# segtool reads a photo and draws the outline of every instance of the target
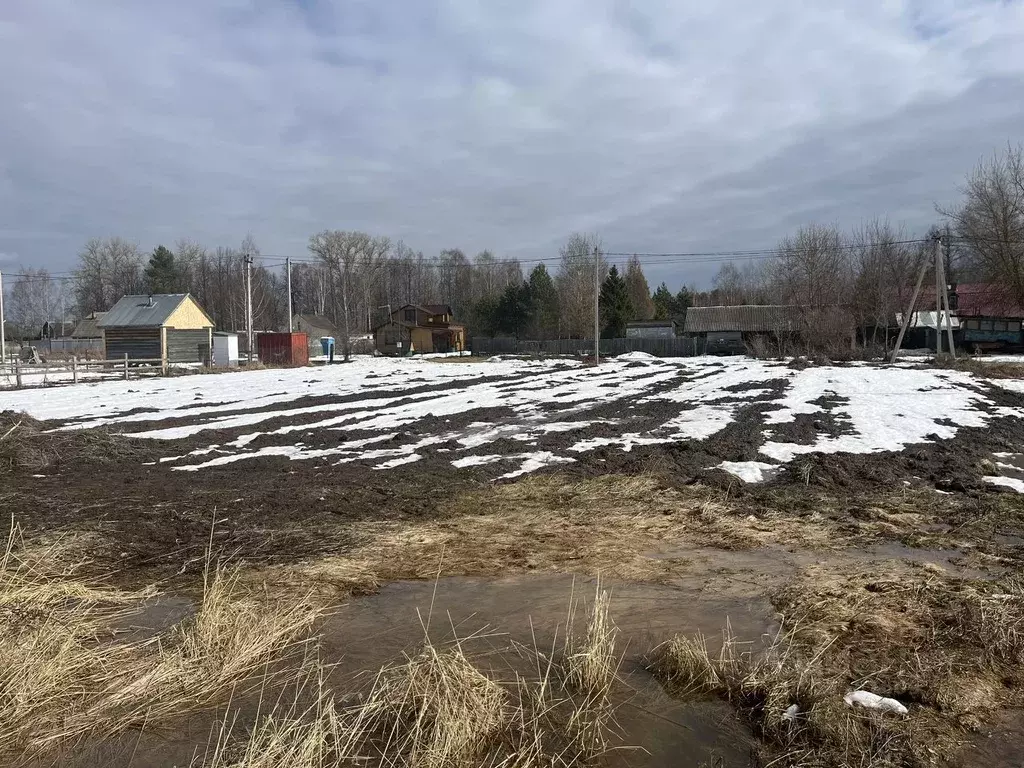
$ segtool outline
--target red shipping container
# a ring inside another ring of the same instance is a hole
[[[294,333],[263,333],[257,334],[257,347],[259,360],[265,364],[303,366],[309,364],[308,334],[301,332]]]

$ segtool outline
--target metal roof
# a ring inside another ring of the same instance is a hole
[[[102,334],[98,326],[98,322],[107,313],[101,312],[94,312],[81,320],[75,327],[71,335],[74,338],[100,338]]]
[[[684,321],[684,333],[698,333],[732,331],[745,332],[798,332],[810,326],[839,329],[853,326],[852,318],[844,308],[835,306],[813,307],[786,305],[742,305],[736,306],[692,307],[687,310]]]
[[[676,320],[668,320],[636,321],[627,323],[626,328],[662,328],[675,326],[677,325]]]
[[[128,295],[121,298],[97,323],[99,328],[122,327],[161,327],[188,296],[185,292],[176,294]]]
[[[796,307],[773,305],[757,306],[751,305],[735,306],[688,307],[684,320],[684,332],[693,333],[728,331],[742,331],[746,332],[788,330],[794,319]]]
[[[311,329],[317,331],[324,331],[323,336],[340,336],[341,334],[338,328],[327,318],[321,315],[309,314],[297,314],[295,318],[306,325]]]

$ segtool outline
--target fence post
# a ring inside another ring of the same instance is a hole
[[[72,355],[72,363],[73,383],[77,384],[79,379],[78,374],[78,360],[76,355]]]
[[[16,359],[14,363],[15,376],[16,388],[21,388],[22,384],[21,369],[20,363],[20,359]]]
[[[128,353],[125,353],[124,358],[124,377],[125,381],[129,381],[129,357]]]

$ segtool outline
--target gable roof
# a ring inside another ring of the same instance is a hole
[[[187,299],[192,298],[186,292],[176,294],[128,295],[121,298],[97,323],[98,328],[123,327],[162,327],[178,307]]]
[[[732,331],[747,332],[789,332],[802,330],[810,325],[840,328],[852,325],[852,319],[846,310],[838,306],[812,307],[785,305],[743,305],[737,306],[692,307],[687,310],[684,321],[684,333],[698,333]]]
[[[634,321],[626,323],[626,328],[658,328],[675,327],[678,323],[672,319],[667,320]]]
[[[1020,306],[1018,301],[1013,298],[1010,291],[1001,286],[990,283],[962,283],[955,286],[954,291],[956,302],[954,311],[960,316],[991,317],[1024,318],[1024,307]]]
[[[449,315],[453,314],[451,306],[444,304],[427,304],[421,306],[428,314],[435,315],[442,315],[446,314]]]
[[[323,331],[321,335],[337,337],[341,335],[337,327],[325,316],[312,314],[296,314],[296,319],[300,321],[309,328],[318,332]]]
[[[107,313],[103,312],[93,312],[81,320],[75,327],[71,335],[72,338],[100,338],[102,335],[97,322]]]

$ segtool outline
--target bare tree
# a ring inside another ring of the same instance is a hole
[[[56,285],[46,269],[23,268],[11,286],[6,310],[7,318],[33,337],[41,333],[44,324],[55,319],[54,312],[57,299]]]
[[[1024,145],[1008,146],[1005,152],[979,164],[968,178],[962,190],[962,201],[958,207],[938,210],[949,219],[958,237],[962,240],[972,265],[987,280],[1003,287],[1017,303],[1024,304]]]
[[[848,303],[852,274],[843,236],[835,226],[810,225],[799,229],[794,236],[785,238],[780,244],[771,271],[775,290],[784,303],[809,307],[844,305]]]
[[[569,337],[586,338],[592,334],[595,293],[594,258],[595,247],[600,252],[600,242],[596,236],[574,233],[560,250],[560,261],[556,277],[561,309],[560,322],[561,333]],[[607,274],[607,263],[601,258],[599,269],[599,280],[602,284]]]
[[[75,295],[79,312],[83,315],[97,311],[105,311],[123,296],[141,291],[143,284],[142,266],[143,260],[138,245],[117,237],[105,239],[94,238],[88,241],[79,255],[79,266],[75,273]]]

